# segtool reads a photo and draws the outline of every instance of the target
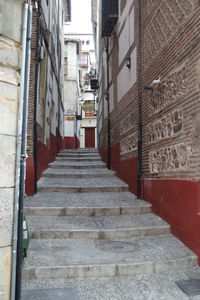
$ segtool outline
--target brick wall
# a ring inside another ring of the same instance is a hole
[[[51,22],[53,24],[50,29],[47,19],[48,13],[43,6],[40,6],[40,30],[39,49],[36,49],[37,41],[37,17],[35,7],[33,10],[31,50],[31,62],[30,71],[29,92],[28,115],[27,138],[27,151],[28,157],[26,163],[26,193],[31,196],[34,192],[34,163],[33,159],[34,151],[34,113],[35,91],[36,51],[39,51],[40,54],[39,61],[38,80],[37,87],[38,92],[37,107],[37,180],[41,177],[42,172],[48,167],[48,163],[53,161],[58,151],[58,139],[60,142],[60,150],[64,148],[63,131],[63,120],[64,114],[63,110],[62,99],[59,99],[59,78],[58,73],[60,68],[58,65],[58,49],[57,44],[61,33],[55,34],[56,28],[59,27],[58,20],[59,20],[57,7],[52,8],[53,12],[52,17],[55,20]],[[58,134],[58,122],[59,121],[60,130]],[[60,72],[62,75],[62,67]],[[48,10],[51,8],[48,5]],[[60,93],[62,96],[62,91]]]
[[[200,8],[199,1],[167,1],[161,1],[160,6],[152,3],[148,2],[148,9],[144,15],[143,40],[142,61],[143,59],[143,84],[147,85],[154,79],[160,78],[160,85],[156,86],[152,92],[143,92],[143,101],[143,173],[148,176],[193,177],[200,177],[200,158],[198,153],[198,149],[200,141],[199,122],[200,117],[199,100],[200,93],[199,84],[200,41],[198,32],[200,24]]]
[[[29,94],[28,111],[28,115],[27,134],[27,152],[28,156],[33,156],[33,136],[34,116],[34,107],[35,87],[35,66],[36,46],[36,40],[37,32],[36,34],[37,28],[37,20],[36,13],[35,9],[33,9],[32,28],[32,32],[31,51],[31,56],[30,69],[29,88]]]
[[[149,1],[142,1],[142,58],[143,100],[142,104],[143,110],[143,174],[147,176],[200,177],[200,158],[198,152],[198,148],[200,144],[200,131],[199,127],[200,113],[199,96],[200,48],[199,32],[200,20],[200,6],[199,1],[194,0],[174,1]],[[125,64],[126,54],[120,65],[118,64],[119,38],[125,25],[116,26],[114,35],[110,39],[110,62],[109,66],[111,74],[110,82],[114,87],[114,108],[111,114],[111,144],[120,143],[120,153],[121,159],[137,155],[137,137],[138,115],[137,82],[129,89],[122,99],[118,103],[117,86],[117,78]],[[135,0],[134,6],[129,8],[129,15],[133,7],[135,13],[134,30],[135,34],[134,41],[127,50],[127,54],[137,47],[137,4]],[[103,117],[103,125],[101,133],[100,147],[106,148],[107,119]],[[102,65],[102,77],[100,81],[102,85],[102,102],[105,94],[106,83],[103,85],[106,66],[105,61]],[[143,88],[150,84],[153,80],[160,78],[160,85],[155,86],[152,92]],[[103,42],[101,41],[101,51],[100,58],[103,54]]]

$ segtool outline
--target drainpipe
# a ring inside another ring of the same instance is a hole
[[[110,145],[111,147],[110,136],[110,105],[109,88],[109,37],[107,37],[106,50],[107,60],[107,87],[106,98],[107,102],[108,116],[108,123],[107,128],[108,140],[107,138],[108,145],[108,149],[107,156],[108,154],[107,166],[109,170],[111,167],[111,152]]]
[[[26,155],[26,137],[27,119],[28,97],[29,78],[30,64],[30,52],[31,36],[32,14],[32,7],[30,1],[25,3],[24,12],[22,46],[22,60],[21,71],[20,92],[20,96],[18,116],[17,141],[16,173],[15,192],[14,220],[13,236],[12,265],[11,292],[11,300],[17,300],[21,299],[21,282],[22,262],[23,250],[22,252],[23,229],[23,208],[24,194]]]
[[[141,0],[138,0],[138,45],[137,60],[138,80],[138,165],[137,184],[137,196],[139,200],[141,197],[141,187],[142,167],[142,75],[141,56]]]
[[[37,156],[38,158],[37,149],[37,108],[38,88],[38,81],[39,63],[39,59],[40,51],[39,47],[40,31],[40,22],[39,18],[40,18],[38,6],[38,2],[36,1],[35,0],[35,5],[37,18],[37,22],[36,39],[36,44],[35,63],[35,75],[34,94],[34,110],[33,123],[34,121],[33,128],[33,144],[34,168],[34,192],[36,195],[37,191]]]

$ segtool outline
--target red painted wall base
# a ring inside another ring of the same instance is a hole
[[[49,147],[39,140],[37,142],[37,156],[38,154],[37,161],[37,180],[39,180],[44,170],[47,169],[49,163],[53,162],[58,152],[58,150],[63,150],[64,148],[64,142],[63,138],[59,135],[59,145],[60,149],[58,149],[58,131],[56,131],[56,135],[55,137],[52,133],[50,136],[50,147]],[[25,191],[28,196],[30,196],[34,195],[34,158],[29,156],[26,160],[26,176],[25,187]]]
[[[111,166],[112,170],[116,171],[117,176],[124,181],[129,185],[129,189],[132,193],[137,194],[137,157],[130,158],[121,160],[120,157],[120,142],[116,144],[111,146]],[[107,149],[102,149],[99,151],[103,161],[107,163]]]
[[[181,240],[193,251],[198,255],[200,265],[200,181],[198,180],[181,179],[173,178],[169,179],[163,178],[142,178],[142,198],[151,203],[152,204],[153,212],[159,215],[171,225],[172,232]],[[111,168],[116,171],[118,177],[125,181],[129,186],[129,190],[135,194],[137,194],[137,157],[129,158],[124,160],[120,159],[120,143],[111,146]],[[107,149],[100,149],[99,152],[104,162],[107,162]]]
[[[80,143],[79,139],[76,135],[73,137],[66,137],[65,135],[64,139],[65,145],[65,149],[79,149],[80,147]]]
[[[199,180],[169,179],[163,178],[157,179],[147,178],[143,178],[143,187],[144,199],[148,201],[152,204],[153,211],[160,216],[170,224],[172,232],[177,236],[190,248],[197,254],[200,262],[200,192],[200,185]]]

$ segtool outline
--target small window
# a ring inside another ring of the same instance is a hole
[[[88,39],[86,42],[86,45],[89,45],[90,43],[90,41]]]
[[[64,59],[64,75],[68,75],[68,60],[66,56]]]

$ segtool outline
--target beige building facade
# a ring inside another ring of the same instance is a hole
[[[22,50],[22,29],[23,23],[24,1],[0,1],[0,58],[0,118],[1,122],[0,131],[0,153],[1,157],[0,170],[0,230],[1,234],[0,243],[0,299],[10,299],[12,260],[13,232],[13,217],[14,207],[16,199],[17,178],[17,173],[16,169],[19,168],[19,157],[17,157],[17,145],[19,141],[18,122],[19,115],[20,89],[21,64]]]
[[[51,160],[53,160],[63,144],[63,123],[64,113],[62,103],[62,85],[63,75],[61,63],[63,55],[62,42],[62,1],[30,1],[0,0],[0,119],[1,123],[0,130],[0,152],[1,156],[0,171],[0,294],[1,300],[15,299],[16,284],[18,289],[16,297],[20,298],[20,276],[22,252],[17,250],[23,250],[18,241],[22,242],[22,226],[18,231],[18,225],[23,223],[23,202],[26,176],[26,191],[34,194],[33,172],[34,166],[31,162],[34,142],[33,131],[33,116],[35,112],[37,140],[35,140],[38,153],[39,176],[36,176],[36,181]],[[37,70],[35,60],[37,52],[39,61]],[[38,109],[34,111],[34,100],[36,100]],[[41,34],[44,29],[48,37]],[[37,81],[35,81],[36,69],[38,73]],[[39,25],[39,39],[37,35],[38,23]],[[36,48],[36,40],[39,44]],[[19,261],[17,258],[19,252]]]

